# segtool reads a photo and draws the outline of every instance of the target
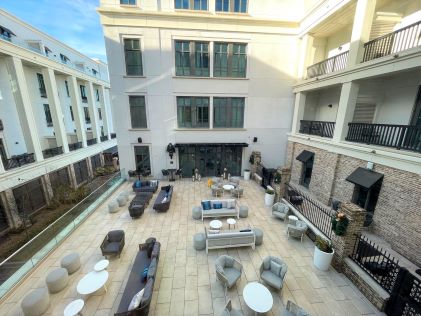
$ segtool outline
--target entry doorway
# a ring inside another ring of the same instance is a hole
[[[136,169],[137,172],[143,175],[150,175],[151,173],[151,168],[150,155],[149,146],[136,146],[135,145],[134,150]]]

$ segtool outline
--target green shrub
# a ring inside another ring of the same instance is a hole
[[[316,240],[315,242],[318,249],[324,252],[328,253],[332,253],[333,251],[332,247],[331,242],[324,238],[320,236],[316,236]]]

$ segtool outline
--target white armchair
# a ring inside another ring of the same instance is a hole
[[[241,278],[243,268],[240,262],[233,258],[227,255],[222,255],[217,258],[215,264],[216,275],[217,279],[221,281],[225,288],[225,293],[227,288],[230,288],[235,285],[237,281]]]
[[[268,256],[264,258],[262,263],[260,267],[260,278],[268,284],[273,287],[278,289],[282,289],[287,270],[288,270],[287,265],[282,259],[277,257],[272,256]]]
[[[306,232],[308,228],[304,221],[298,220],[292,224],[288,224],[287,229],[287,234],[289,239],[290,236],[296,238],[300,238],[302,243],[302,241],[303,237]]]
[[[281,202],[276,202],[272,207],[272,215],[283,220],[286,218],[289,210],[289,207],[285,204]]]

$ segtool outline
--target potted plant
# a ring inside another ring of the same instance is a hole
[[[335,215],[337,216],[332,217],[331,224],[332,222],[332,229],[335,233],[337,236],[341,236],[345,234],[349,223],[349,219],[347,218],[345,213],[341,212],[339,212]]]
[[[266,190],[265,195],[265,205],[268,206],[272,206],[274,202],[275,195],[275,191],[271,188],[269,186]]]
[[[278,172],[276,172],[274,179],[274,183],[276,184],[280,184],[282,179],[281,174]]]
[[[328,270],[334,255],[334,250],[332,247],[331,242],[327,240],[320,236],[316,236],[316,237],[313,262],[317,269],[321,270],[322,271],[326,271]]]
[[[250,170],[248,169],[244,169],[244,180],[250,180]]]

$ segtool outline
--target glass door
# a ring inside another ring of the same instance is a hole
[[[134,149],[136,167],[136,171],[140,172],[140,174],[150,174],[151,172],[150,155],[149,150],[149,146],[135,146]]]

